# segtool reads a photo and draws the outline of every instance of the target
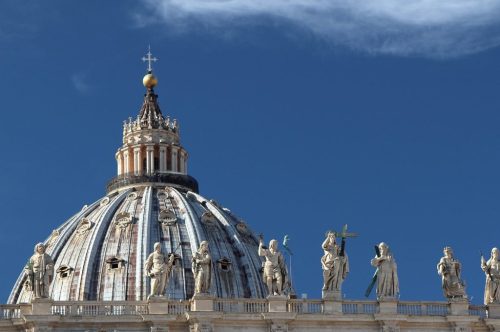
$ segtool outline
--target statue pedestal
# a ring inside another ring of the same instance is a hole
[[[32,300],[31,305],[32,303],[32,314],[35,315],[51,315],[52,313],[52,308],[53,302],[51,299],[47,298],[39,298],[41,299],[36,299]]]
[[[282,295],[270,295],[266,298],[268,299],[269,307],[269,312],[287,312],[287,297]]]
[[[342,301],[328,300],[325,299],[323,309],[324,307],[324,313],[329,314],[342,314]]]
[[[397,314],[397,306],[398,302],[396,298],[384,298],[383,300],[379,300],[379,313],[382,314]]]
[[[498,303],[491,303],[487,305],[488,318],[500,318],[500,304]]]
[[[330,314],[341,314],[342,312],[342,304],[341,299],[342,301],[341,291],[339,290],[337,291],[322,291],[322,297],[324,301],[324,312]]]
[[[340,301],[342,300],[341,291],[339,290],[337,291],[322,291],[322,298],[325,300],[333,300]]]
[[[451,315],[455,315],[468,316],[469,314],[469,303],[467,299],[465,298],[461,298],[457,299],[451,299],[449,300],[450,308],[450,313]]]
[[[150,314],[168,314],[168,302],[169,302],[168,298],[161,296],[150,296],[148,300],[148,309]]]
[[[192,299],[191,302],[191,310],[194,311],[213,311],[214,309],[214,298],[208,294],[195,294]]]

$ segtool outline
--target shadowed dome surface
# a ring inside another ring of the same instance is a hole
[[[181,145],[178,122],[162,115],[154,89],[155,84],[146,84],[147,91],[136,120],[129,119],[123,126],[123,146],[116,151],[117,176],[108,183],[106,196],[81,210],[53,232],[45,242],[47,250],[55,262],[55,274],[50,286],[50,297],[54,300],[146,300],[150,292],[150,283],[144,272],[145,260],[153,250],[154,242],[160,242],[164,253],[175,253],[176,258],[165,295],[173,299],[187,299],[192,297],[194,292],[194,281],[191,269],[192,257],[202,241],[208,240],[212,260],[212,276],[211,295],[223,298],[262,298],[268,294],[260,275],[262,261],[257,252],[259,240],[242,220],[213,200],[209,200],[199,195],[197,181],[187,174],[187,153]],[[27,275],[22,271],[9,297],[8,303],[22,303],[31,301],[31,294],[26,285]]]

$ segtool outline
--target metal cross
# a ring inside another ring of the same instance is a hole
[[[154,57],[152,57],[152,54],[150,50],[150,44],[148,48],[148,53],[145,55],[148,57],[142,57],[142,61],[145,62],[147,61],[148,63],[148,72],[152,72],[152,69],[151,62],[155,62],[159,60],[158,58]]]

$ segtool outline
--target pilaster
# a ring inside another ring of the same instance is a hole
[[[177,172],[178,172],[178,147],[174,145],[172,145],[171,150],[172,171]]]
[[[141,162],[140,153],[140,146],[136,146],[133,150],[134,154],[134,172],[137,176],[140,172],[140,166]]]
[[[146,173],[148,174],[152,174],[154,170],[154,146],[152,145],[147,145],[146,148]]]
[[[166,172],[167,168],[166,167],[166,146],[160,146],[159,151],[159,164],[160,172]]]

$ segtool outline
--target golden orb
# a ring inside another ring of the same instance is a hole
[[[145,75],[143,79],[143,85],[147,88],[152,88],[156,86],[158,82],[156,78],[153,74],[149,73]]]

